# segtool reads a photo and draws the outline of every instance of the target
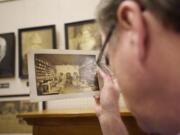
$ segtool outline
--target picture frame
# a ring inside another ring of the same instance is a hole
[[[100,50],[102,42],[101,37],[100,31],[96,22],[94,19],[90,19],[92,20],[88,20],[76,22],[66,23],[65,26],[65,39],[66,49],[75,50],[85,50],[89,51],[94,50]]]
[[[8,2],[12,1],[16,1],[14,0],[0,0],[0,3]]]
[[[7,78],[14,77],[15,75],[15,34],[13,33],[2,33],[4,34],[0,34],[0,78]]]
[[[28,77],[28,72],[27,59],[27,55],[30,49],[55,49],[56,47],[56,26],[54,25],[46,25],[48,26],[43,26],[27,28],[23,28],[18,30],[19,42],[19,74],[20,78],[25,79],[29,78]]]
[[[60,99],[67,98],[91,96],[97,94],[99,91],[99,85],[98,78],[96,75],[96,60],[98,52],[96,51],[69,50],[65,50],[61,51],[62,50],[44,49],[38,50],[31,50],[28,56],[29,62],[28,60],[29,76],[30,88],[31,92],[30,96],[33,101],[45,101],[55,99]]]
[[[34,112],[38,112],[42,110],[42,102],[30,102],[30,99],[28,94],[26,95],[21,95],[5,96],[0,98],[0,135],[9,134],[17,134],[32,133],[32,127],[26,124],[26,122],[21,119],[17,118],[16,115],[20,113]]]

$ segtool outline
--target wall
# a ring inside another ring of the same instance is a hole
[[[5,82],[10,82],[10,89],[0,89],[0,95],[7,94],[16,94],[29,93],[29,89],[26,85],[27,80],[23,80],[19,79],[18,74],[18,41],[17,32],[18,28],[30,27],[54,24],[56,25],[57,35],[57,40],[58,48],[63,49],[65,48],[64,27],[64,23],[77,21],[91,19],[95,18],[95,12],[96,6],[99,0],[17,0],[12,2],[2,3],[0,5],[0,33],[15,32],[16,36],[16,74],[15,78],[9,79],[0,79],[0,83]],[[66,99],[58,101],[52,101],[48,103],[48,107],[52,109],[53,108],[57,108],[58,105],[60,109],[61,108],[81,108],[88,107],[88,108],[93,106],[93,97],[88,98]]]

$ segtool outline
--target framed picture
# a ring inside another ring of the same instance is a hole
[[[33,50],[29,53],[28,58],[29,58],[28,65],[30,70],[29,71],[29,78],[31,94],[31,99],[41,101],[41,100],[56,99],[75,97],[90,95],[94,95],[99,90],[99,86],[98,81],[96,74],[96,61],[97,51],[71,51],[64,51],[48,49],[48,50],[43,49],[41,50]]]
[[[13,33],[6,33],[4,34],[0,34],[0,78],[14,77],[15,73],[15,34]]]
[[[51,25],[47,26],[43,26],[39,27],[27,28],[19,29],[18,33],[19,35],[19,74],[20,78],[28,78],[28,70],[27,59],[27,55],[30,49],[51,49],[56,48],[56,38],[55,25]]]
[[[0,3],[12,1],[16,1],[14,0],[0,0]]]
[[[95,20],[86,20],[88,21],[84,21],[69,23],[65,24],[65,32],[66,48],[72,50],[99,50],[101,47],[101,37],[99,29],[98,31],[98,26]]]
[[[17,95],[15,96],[11,96],[1,97],[0,100],[0,135],[8,134],[13,133],[17,134],[24,133],[32,133],[32,127],[26,124],[22,119],[19,119],[15,116],[19,113],[30,112],[36,112],[42,109],[42,104],[37,102],[35,102],[31,103],[29,100],[29,95]]]

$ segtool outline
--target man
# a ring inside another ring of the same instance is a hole
[[[101,91],[100,95],[95,97],[97,115],[101,125],[102,131],[104,135],[129,135],[119,115],[119,111],[118,104],[120,89],[125,99],[128,108],[136,119],[139,125],[148,133],[159,133],[165,135],[177,135],[180,131],[180,120],[179,116],[180,112],[180,108],[179,104],[180,100],[180,69],[179,71],[180,63],[180,15],[179,10],[180,4],[180,0],[102,0],[99,6],[98,19],[105,37],[107,37],[106,43],[107,43],[105,50],[110,62],[110,64],[113,74],[108,75],[107,73],[103,72],[105,70],[100,68],[99,72],[104,81],[104,86]],[[101,65],[99,60],[97,64]]]

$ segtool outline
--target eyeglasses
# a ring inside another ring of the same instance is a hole
[[[114,30],[115,29],[115,25],[113,25],[110,29],[104,42],[101,49],[98,57],[96,63],[100,69],[109,75],[112,75],[112,71],[111,70],[106,63],[105,58],[104,60],[105,56],[105,50],[107,46],[107,45],[111,38]]]

